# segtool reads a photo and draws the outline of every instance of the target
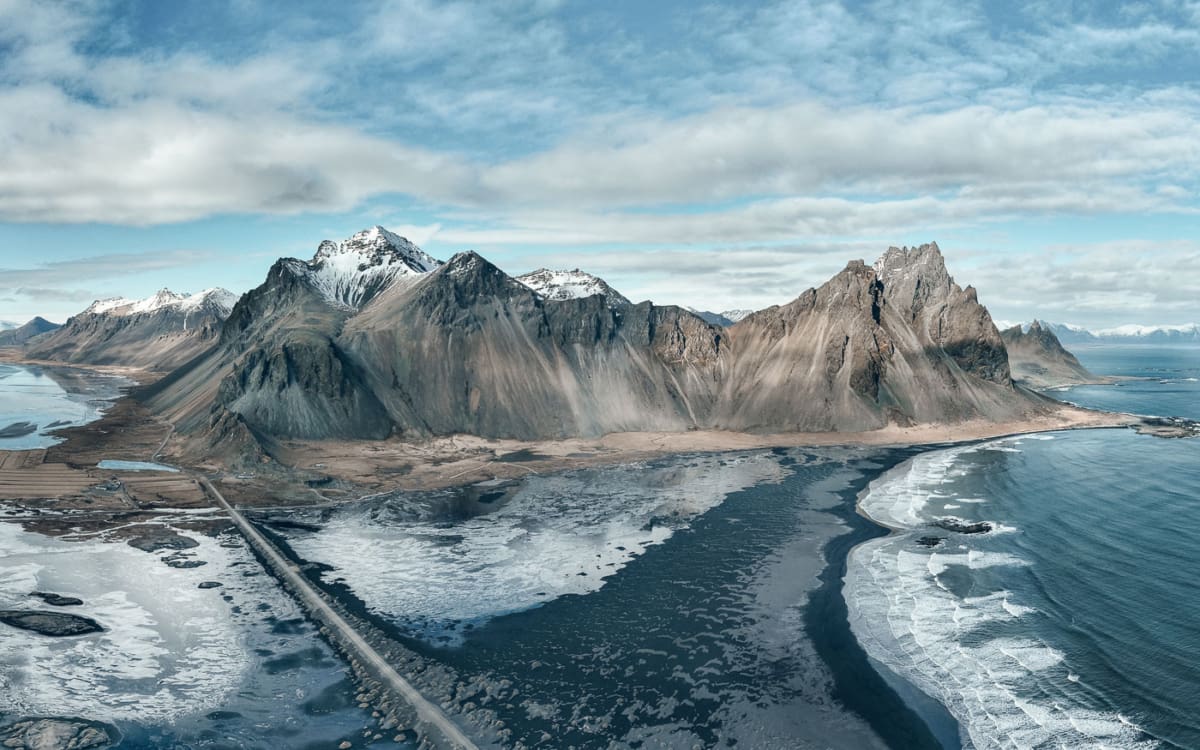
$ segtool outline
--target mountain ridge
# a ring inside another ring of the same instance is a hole
[[[203,444],[269,445],[277,440],[422,439],[460,433],[492,438],[551,439],[622,432],[709,429],[759,432],[872,430],[891,424],[1013,418],[1045,411],[1046,403],[1013,383],[1003,340],[972,287],[960,288],[949,275],[936,243],[913,248],[889,248],[874,266],[855,260],[823,286],[805,291],[792,302],[753,313],[728,328],[712,324],[686,309],[650,303],[613,305],[604,293],[550,300],[473,251],[459,253],[445,263],[380,288],[356,309],[328,297],[289,259],[277,261],[262,284],[239,300],[213,348],[145,395],[150,406]]]
[[[27,344],[26,355],[32,358],[79,364],[124,365],[169,372],[197,355],[215,341],[237,298],[232,293],[220,288],[211,288],[195,294],[181,294],[164,289],[145,299],[113,298],[95,301],[82,312],[68,319],[61,327],[30,340]]]
[[[61,326],[38,316],[22,325],[0,331],[0,346],[21,346],[38,336],[57,330]]]

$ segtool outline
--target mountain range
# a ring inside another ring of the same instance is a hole
[[[223,289],[211,289],[192,295],[180,294],[164,289],[149,298],[141,300],[118,298],[99,300],[55,329],[28,341],[25,352],[30,358],[74,363],[104,365],[124,365],[168,372],[201,353],[215,342],[222,326],[238,297]]]
[[[1200,344],[1200,323],[1194,323],[1178,325],[1160,325],[1156,326],[1133,324],[1094,330],[1075,325],[1042,321],[1040,326],[1052,331],[1063,344],[1074,345],[1086,344],[1091,345],[1168,344]],[[1028,328],[1030,324],[1019,324],[1024,328]]]
[[[1060,356],[1052,347],[1040,353],[1016,340],[1008,346],[972,288],[954,283],[937,244],[888,249],[872,266],[857,260],[819,287],[806,290],[789,303],[754,312],[730,311],[717,316],[647,301],[634,304],[602,280],[582,271],[540,270],[514,278],[475,252],[463,252],[442,263],[399,235],[374,226],[342,241],[321,241],[311,259],[282,258],[273,265],[263,283],[238,299],[221,289],[186,296],[164,290],[147,300],[103,299],[25,346],[30,358],[155,368],[165,375],[138,393],[144,404],[169,421],[202,452],[224,451],[231,457],[284,440],[415,439],[456,434],[533,440],[634,431],[728,430],[754,432],[865,431],[893,424],[1019,419],[1047,412],[1054,405],[1014,380],[1030,358]]]
[[[955,284],[936,245],[890,249],[872,266],[856,260],[825,284],[724,327],[680,307],[631,302],[600,280],[580,271],[547,271],[512,277],[475,252],[461,253],[442,263],[378,226],[340,243],[322,242],[312,260],[280,259],[263,283],[240,298],[209,348],[142,393],[147,405],[208,446],[268,445],[277,440],[420,438],[463,433],[495,438],[548,439],[629,431],[679,431],[703,428],[761,432],[870,430],[884,425],[1025,417],[1048,409],[1046,400],[1013,383],[1004,342],[972,288]]]

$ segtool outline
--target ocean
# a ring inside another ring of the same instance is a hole
[[[1151,437],[1116,429],[1063,432],[998,440],[923,453],[872,481],[860,501],[864,513],[899,532],[858,546],[851,555],[844,589],[854,632],[873,660],[942,703],[959,722],[962,744],[977,748],[1037,747],[1200,747],[1200,602],[1195,583],[1200,552],[1200,440]],[[1056,394],[1080,405],[1164,416],[1200,417],[1200,348],[1081,348],[1080,359],[1095,371],[1144,378],[1115,385],[1072,388]],[[987,522],[994,530],[983,534],[950,533],[930,524],[945,517]]]

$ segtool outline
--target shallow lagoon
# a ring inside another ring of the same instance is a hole
[[[10,437],[0,437],[0,450],[24,450],[48,447],[62,441],[49,433],[54,429],[82,425],[99,418],[108,405],[132,384],[129,380],[121,377],[74,368],[0,364],[0,430],[24,423],[32,424],[35,428],[27,434],[15,434]],[[14,433],[25,432],[17,428]]]

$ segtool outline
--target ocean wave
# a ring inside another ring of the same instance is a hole
[[[980,498],[956,498],[947,486],[971,470],[970,454],[996,447],[1012,448],[1025,439],[1046,440],[1054,436],[1025,436],[968,447],[956,447],[917,456],[874,481],[860,499],[860,506],[870,517],[903,532],[862,544],[850,554],[843,590],[853,631],[868,654],[943,704],[960,723],[965,746],[981,748],[1040,747],[1098,747],[1146,748],[1159,746],[1118,714],[1094,709],[1081,694],[1063,653],[1014,625],[1037,615],[1037,607],[1006,590],[974,592],[979,582],[1000,580],[986,569],[1029,565],[1028,561],[1011,553],[975,548],[976,540],[963,534],[956,549],[919,547],[914,541],[944,502],[979,502]],[[1016,531],[995,523],[994,531]],[[964,591],[963,575],[971,582]]]

